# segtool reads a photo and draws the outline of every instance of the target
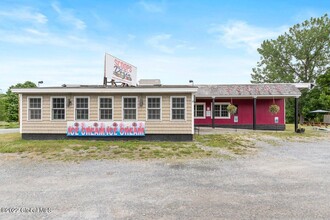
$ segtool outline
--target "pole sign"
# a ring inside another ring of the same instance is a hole
[[[110,136],[145,136],[145,121],[127,122],[115,121],[109,122],[89,121],[83,122],[85,121],[67,121],[67,136],[80,136],[78,137],[87,136],[105,136],[103,137]]]
[[[111,79],[118,82],[125,83],[131,86],[136,86],[137,82],[137,68],[134,66],[109,54],[105,53],[105,69],[104,74],[107,79]]]

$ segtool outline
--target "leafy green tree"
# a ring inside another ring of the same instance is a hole
[[[6,120],[5,111],[5,106],[6,96],[4,94],[0,94],[0,121],[4,121]]]
[[[252,69],[253,73],[251,74],[253,83],[289,83],[310,82],[314,82],[318,76],[325,73],[330,66],[329,58],[330,56],[330,20],[327,14],[319,18],[312,18],[306,21],[301,24],[297,24],[290,28],[288,33],[281,35],[275,40],[265,40],[258,49],[258,51],[261,56],[261,60],[257,63],[257,67]]]
[[[275,40],[265,40],[261,45],[258,51],[261,57],[255,68],[252,69],[251,80],[252,83],[314,83],[318,77],[323,75],[330,69],[330,20],[327,14],[319,18],[312,18],[290,28],[288,32],[281,35]],[[303,110],[310,97],[315,95],[314,90],[312,95],[308,95],[310,91],[302,91],[302,95],[300,98],[300,106],[299,111],[301,115],[308,110]],[[294,116],[294,99],[288,99],[286,105],[287,121],[292,123]]]
[[[6,114],[6,120],[9,122],[17,122],[18,120],[18,115],[19,103],[18,94],[13,93],[12,90],[14,88],[32,88],[36,87],[36,84],[30,81],[26,81],[25,83],[19,83],[15,85],[12,85],[8,90],[6,94],[5,111],[6,111],[5,116]]]
[[[326,110],[330,110],[330,69],[324,74],[319,76],[316,81],[316,86],[310,91],[306,94],[304,102],[304,106],[302,108],[302,112],[306,117],[306,119],[310,120],[315,118],[318,120],[316,121],[321,121],[322,115],[322,114],[309,113],[311,111],[319,109]]]

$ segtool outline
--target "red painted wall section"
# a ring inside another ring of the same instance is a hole
[[[273,102],[273,99],[257,99],[257,107],[256,111],[257,115],[257,124],[274,124],[274,116],[279,118],[279,124],[284,124],[285,118],[285,112],[284,105],[285,99],[275,99]],[[236,114],[238,117],[238,124],[253,124],[253,99],[233,99],[232,103],[238,106],[238,113]],[[212,120],[211,116],[207,117],[206,111],[210,110],[212,115],[212,99],[197,99],[195,103],[205,103],[205,119],[195,119],[195,125],[212,125]],[[234,117],[235,116],[231,115],[230,119],[215,119],[215,124],[234,124]],[[269,111],[269,106],[274,102],[280,106],[280,111],[276,115],[272,115]],[[229,103],[232,101],[229,99],[216,99],[214,103]]]

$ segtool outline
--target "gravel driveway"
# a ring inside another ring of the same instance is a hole
[[[172,161],[88,161],[79,163],[34,161],[27,159],[7,159],[5,155],[0,156],[0,209],[0,219],[271,219],[330,219],[330,148],[329,141],[325,140],[317,143],[286,143],[281,146],[271,146],[264,144],[257,155],[231,160],[208,159],[204,160]],[[44,208],[42,213],[36,207]],[[11,210],[5,208],[19,208]]]

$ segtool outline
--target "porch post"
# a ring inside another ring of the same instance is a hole
[[[215,120],[214,122],[215,114],[215,97],[212,97],[212,128],[215,128]]]
[[[295,97],[295,113],[294,120],[295,128],[295,132],[297,132],[298,126],[298,97]]]
[[[256,130],[256,109],[257,97],[254,97],[253,100],[253,130]]]

